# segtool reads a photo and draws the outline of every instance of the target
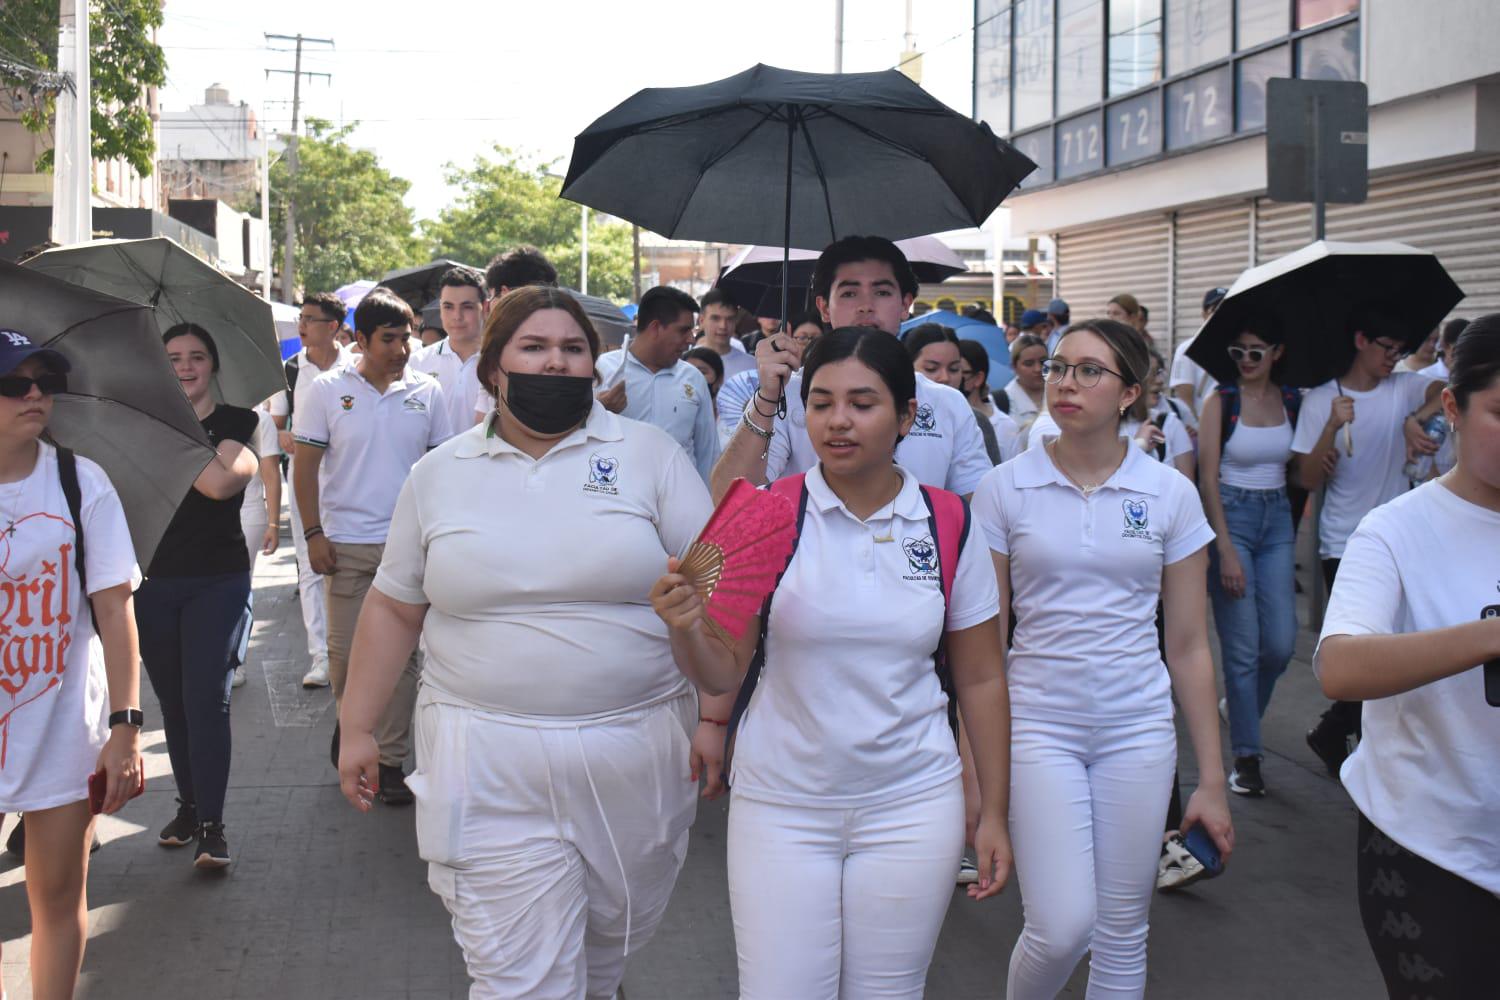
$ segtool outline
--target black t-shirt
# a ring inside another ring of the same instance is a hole
[[[207,576],[249,571],[250,564],[240,518],[244,490],[225,500],[214,500],[191,488],[167,529],[151,561],[147,577]],[[253,449],[252,440],[258,428],[259,417],[252,410],[220,404],[200,423],[215,449],[224,440],[235,441]]]

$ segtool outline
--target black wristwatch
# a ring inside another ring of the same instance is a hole
[[[111,713],[108,717],[108,724],[111,728],[122,724],[131,726],[138,730],[142,729],[144,725],[144,716],[141,710],[134,708],[129,708]]]

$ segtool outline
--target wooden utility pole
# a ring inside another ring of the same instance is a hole
[[[289,181],[294,181],[298,170],[298,146],[300,123],[300,84],[302,77],[321,77],[331,82],[331,73],[303,72],[302,67],[303,43],[333,46],[333,39],[309,38],[300,35],[285,35],[265,33],[267,43],[274,41],[295,42],[295,55],[294,70],[266,69],[267,76],[276,73],[293,75],[294,81],[291,130],[288,139],[287,158]],[[295,303],[295,200],[291,182],[285,194],[285,222],[282,285],[282,302]],[[289,51],[284,48],[272,51]]]

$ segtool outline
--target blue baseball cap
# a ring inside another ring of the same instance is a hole
[[[1023,312],[1020,321],[1019,326],[1023,331],[1037,325],[1046,322],[1048,318],[1047,314],[1037,309],[1028,309]]]
[[[56,373],[65,374],[71,370],[71,366],[66,357],[56,350],[35,345],[29,336],[12,329],[0,328],[0,374],[8,374],[28,358],[35,356],[42,358]]]
[[[1068,303],[1060,298],[1055,298],[1050,301],[1046,310],[1048,314],[1056,316],[1066,316],[1070,314]]]

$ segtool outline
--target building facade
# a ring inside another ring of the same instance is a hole
[[[1151,328],[1162,345],[1172,345],[1198,330],[1204,291],[1313,240],[1312,206],[1269,201],[1266,195],[1266,89],[1271,77],[1364,81],[1370,94],[1369,193],[1364,204],[1328,206],[1328,239],[1396,240],[1434,251],[1467,294],[1456,313],[1469,317],[1500,310],[1500,53],[1500,4],[1490,0],[1024,0],[977,0],[975,42],[975,113],[1034,160],[1039,168],[1008,201],[1013,233],[1050,236],[1055,242],[1055,291],[1070,302],[1075,319],[1101,313],[1111,295],[1129,291],[1151,309]]]

